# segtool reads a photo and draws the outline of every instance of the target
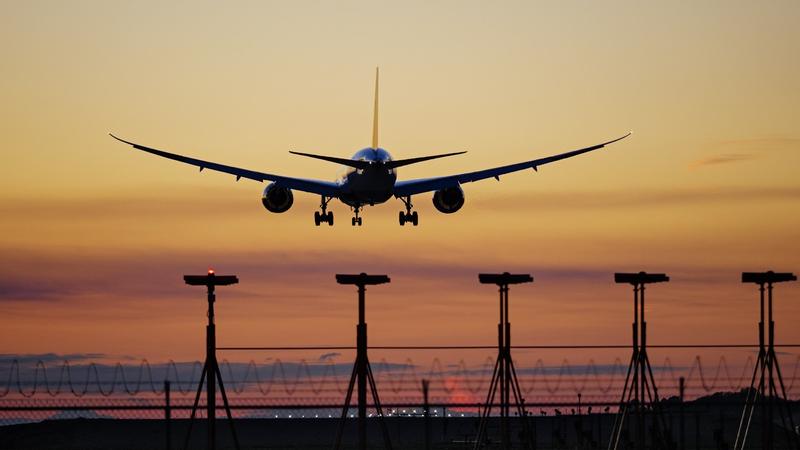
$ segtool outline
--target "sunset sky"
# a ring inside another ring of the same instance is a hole
[[[757,290],[739,282],[741,270],[800,270],[800,1],[641,2],[235,2],[0,2],[0,152],[0,354],[102,353],[115,357],[188,360],[201,358],[205,305],[202,289],[184,286],[181,275],[214,269],[239,276],[242,284],[220,290],[217,310],[219,345],[349,345],[355,342],[356,292],[334,283],[335,272],[389,273],[393,283],[369,290],[367,310],[371,343],[378,345],[493,345],[496,331],[496,290],[477,283],[477,272],[532,272],[537,282],[511,290],[514,342],[529,344],[625,344],[630,336],[631,292],[613,283],[613,271],[668,272],[673,281],[647,291],[651,343],[746,343],[756,341]],[[349,226],[350,208],[333,201],[336,226],[315,227],[312,218],[320,198],[296,192],[294,208],[283,214],[269,214],[260,203],[263,184],[206,171],[138,152],[109,138],[109,132],[143,144],[222,163],[284,175],[333,180],[340,167],[288,154],[293,150],[347,157],[370,144],[374,67],[381,68],[380,142],[396,159],[468,149],[468,154],[400,169],[399,179],[451,174],[527,160],[598,143],[634,130],[633,136],[603,150],[543,167],[464,186],[466,205],[455,215],[438,214],[427,193],[414,199],[420,215],[420,227],[398,227],[399,200],[365,209],[362,228]],[[800,344],[800,283],[781,285],[776,292],[777,340]]]

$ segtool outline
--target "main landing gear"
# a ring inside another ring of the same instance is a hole
[[[322,196],[321,205],[320,204],[321,211],[314,212],[314,217],[315,225],[319,227],[321,223],[328,223],[329,226],[333,226],[334,220],[333,211],[327,211],[327,204],[331,201],[332,197],[328,197]]]
[[[354,208],[353,206],[354,216],[351,221],[352,222],[352,226],[357,226],[355,225],[361,226],[362,224],[362,219],[359,215],[361,207],[359,206],[355,206]]]
[[[407,211],[403,212],[404,211],[399,212],[399,225],[404,226],[406,222],[413,224],[414,226],[418,226],[418,215],[416,211],[412,211],[413,205],[411,202],[411,198],[412,197],[408,196],[400,200],[404,202]]]

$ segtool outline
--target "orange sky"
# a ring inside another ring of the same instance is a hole
[[[635,2],[546,4],[449,2],[409,4],[244,2],[228,8],[214,3],[7,2],[0,5],[0,49],[4,67],[0,85],[0,270],[0,354],[93,352],[160,359],[199,359],[205,310],[201,290],[184,287],[180,276],[215,266],[220,272],[240,274],[241,285],[221,291],[218,312],[221,345],[352,344],[356,294],[334,283],[334,272],[387,272],[394,283],[369,291],[370,342],[389,345],[494,343],[497,293],[477,283],[478,271],[533,272],[537,283],[512,291],[514,340],[519,343],[626,343],[629,335],[630,291],[611,282],[613,271],[666,271],[674,281],[649,292],[651,343],[742,342],[755,340],[756,290],[738,282],[740,271],[773,269],[800,272],[800,180],[800,57],[800,4],[790,1],[646,5]],[[425,194],[414,200],[421,216],[419,228],[398,227],[399,200],[365,210],[363,227],[351,228],[348,208],[335,203],[336,227],[313,226],[317,197],[296,192],[294,208],[282,215],[270,214],[260,206],[261,184],[195,169],[131,150],[107,137],[109,131],[141,143],[228,164],[287,175],[333,179],[338,167],[288,154],[291,149],[346,157],[370,143],[373,69],[381,65],[381,144],[397,158],[468,149],[467,155],[401,169],[400,179],[461,172],[530,159],[593,144],[635,130],[633,137],[599,152],[495,180],[465,185],[466,205],[457,215],[439,215]],[[800,285],[777,290],[778,340],[799,343]]]

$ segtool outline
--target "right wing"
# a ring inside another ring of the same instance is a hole
[[[140,145],[117,137],[109,132],[111,137],[130,145],[137,149],[166,158],[192,165],[199,167],[200,171],[207,169],[235,175],[237,180],[241,178],[245,178],[261,182],[266,180],[275,182],[279,186],[295,190],[317,194],[332,197],[338,197],[340,190],[339,185],[333,182],[318,180],[288,177],[249,170],[220,164],[184,156]]]
[[[422,179],[416,179],[396,182],[394,190],[395,197],[403,197],[458,186],[465,183],[491,178],[495,178],[499,181],[501,175],[527,169],[537,170],[538,166],[562,160],[599,149],[630,136],[630,132],[623,136],[603,143],[580,149],[529,161],[478,171],[447,176]]]

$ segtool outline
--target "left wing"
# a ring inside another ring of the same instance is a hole
[[[400,181],[395,184],[394,193],[395,197],[403,197],[457,186],[461,184],[491,178],[499,179],[501,175],[527,169],[537,170],[538,166],[558,161],[602,148],[630,136],[630,132],[625,135],[616,139],[588,147],[538,159],[489,169],[448,176]]]
[[[111,138],[112,137],[137,149],[166,158],[192,165],[197,166],[202,170],[207,169],[235,175],[237,180],[241,178],[245,178],[261,182],[266,180],[275,182],[279,186],[295,190],[307,192],[332,197],[338,197],[340,191],[339,187],[336,183],[318,180],[294,178],[254,171],[220,164],[184,156],[140,145],[117,137],[110,133]]]

